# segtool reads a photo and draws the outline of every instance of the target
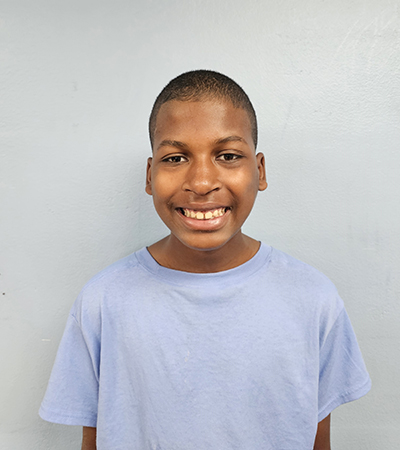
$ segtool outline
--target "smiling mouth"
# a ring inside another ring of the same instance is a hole
[[[201,211],[197,211],[185,208],[178,208],[182,215],[189,218],[199,220],[208,220],[220,217],[224,215],[230,208],[228,207],[224,207],[222,208],[218,208],[214,210]]]

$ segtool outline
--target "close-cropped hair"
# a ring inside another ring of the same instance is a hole
[[[186,101],[221,100],[227,100],[231,102],[235,108],[241,108],[245,110],[248,115],[251,127],[252,137],[255,147],[257,147],[258,135],[257,120],[255,111],[249,98],[245,92],[235,81],[223,74],[209,70],[194,70],[182,74],[171,80],[163,89],[156,99],[151,112],[149,122],[149,132],[151,145],[153,146],[157,117],[160,109],[163,104],[171,100]]]

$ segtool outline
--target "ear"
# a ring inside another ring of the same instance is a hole
[[[147,194],[152,195],[151,180],[151,173],[152,163],[152,159],[150,156],[147,161],[146,174],[146,183],[145,190]]]
[[[257,165],[259,177],[259,188],[258,186],[259,191],[261,191],[265,190],[268,186],[268,184],[266,180],[266,174],[265,159],[263,153],[258,153],[256,156],[257,161]]]

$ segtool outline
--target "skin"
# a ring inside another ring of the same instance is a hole
[[[331,450],[330,439],[330,431],[331,415],[329,415],[320,422],[319,422],[316,435],[314,446],[313,450]]]
[[[170,230],[169,235],[148,248],[152,256],[160,265],[177,270],[199,273],[208,273],[231,269],[251,259],[259,248],[259,242],[243,234],[241,229],[252,208],[258,192],[267,188],[264,157],[262,153],[256,154],[248,115],[243,109],[233,107],[230,102],[208,100],[196,102],[184,102],[173,100],[162,105],[158,114],[154,138],[153,157],[148,159],[146,177],[146,192],[151,195],[158,214]],[[182,214],[182,208],[204,212],[227,207],[227,213],[212,222],[189,220]],[[330,450],[330,415],[318,424],[314,450]],[[96,428],[83,427],[82,450],[96,450]]]
[[[157,213],[171,231],[170,235],[149,247],[149,251],[158,263],[172,269],[199,273],[216,272],[233,268],[249,260],[258,250],[260,243],[243,234],[241,228],[252,208],[258,192],[267,188],[264,157],[262,153],[256,154],[251,134],[251,125],[247,114],[242,108],[235,108],[230,102],[212,101],[184,102],[172,100],[166,103],[159,110],[154,137],[153,157],[148,159],[146,192],[152,196]],[[204,221],[186,220],[181,211],[181,207],[203,212],[220,207],[229,208],[222,219],[206,230],[202,229]]]
[[[96,450],[97,446],[96,445],[96,428],[92,427],[83,427],[82,443],[81,450]]]

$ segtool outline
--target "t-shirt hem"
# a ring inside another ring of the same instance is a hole
[[[76,425],[81,426],[96,427],[97,423],[97,417],[93,416],[88,416],[77,414],[66,414],[58,411],[50,410],[40,407],[39,411],[39,415],[43,420],[54,423],[66,425]]]
[[[368,377],[368,380],[360,387],[355,390],[341,395],[337,397],[321,410],[318,415],[318,422],[319,422],[329,415],[336,408],[341,405],[358,399],[367,394],[371,388],[371,381]]]

